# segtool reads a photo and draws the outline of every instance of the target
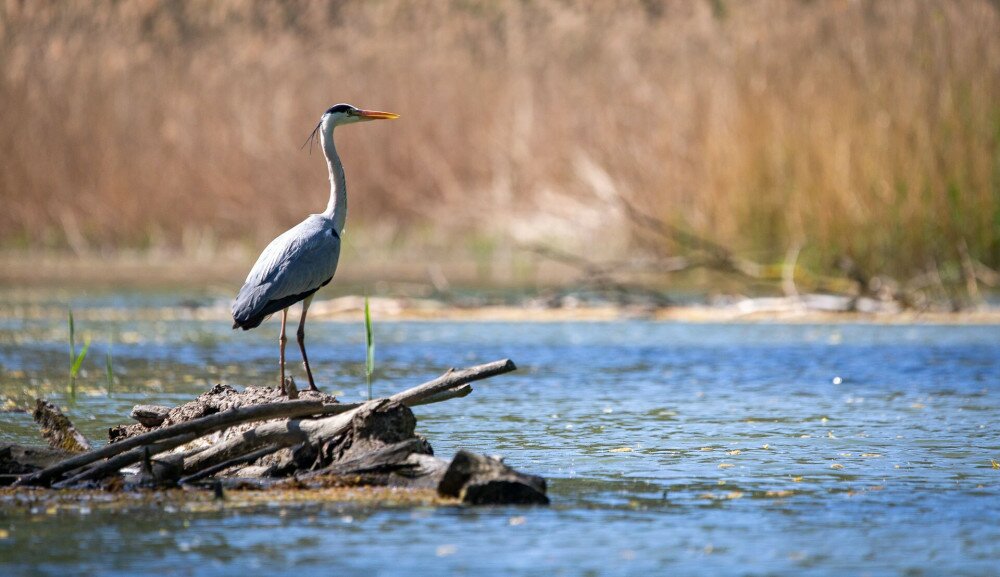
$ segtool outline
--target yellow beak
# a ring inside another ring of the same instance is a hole
[[[369,110],[360,110],[358,115],[367,120],[384,119],[395,119],[399,118],[399,115],[394,113],[388,112],[377,111]]]

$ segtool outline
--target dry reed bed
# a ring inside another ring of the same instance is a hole
[[[352,225],[357,245],[407,242],[503,256],[502,249],[520,242],[557,241],[602,257],[646,245],[669,252],[677,248],[629,231],[614,197],[621,194],[657,215],[763,260],[777,259],[792,245],[804,245],[800,262],[825,270],[839,254],[849,254],[867,268],[905,276],[933,261],[955,263],[960,244],[985,264],[1000,266],[1000,12],[996,2],[973,0],[691,2],[534,0],[528,2],[424,1],[254,3],[243,0],[142,0],[121,3],[95,0],[68,3],[8,2],[0,5],[0,204],[0,243],[9,247],[68,247],[81,252],[96,248],[170,246],[210,252],[235,241],[258,246],[325,202],[324,163],[297,149],[325,107],[338,100],[400,112],[400,122],[345,129],[339,141],[352,191]]]

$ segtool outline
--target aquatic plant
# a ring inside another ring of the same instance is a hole
[[[89,349],[91,343],[90,336],[86,337],[83,347],[78,356],[76,352],[75,341],[75,324],[71,306],[68,309],[69,343],[70,360],[69,371],[69,392],[71,397],[75,398],[75,381],[80,369]]]
[[[365,369],[368,394],[368,400],[372,400],[372,377],[375,368],[374,361],[374,342],[370,310],[369,299],[366,294],[365,299],[364,311],[366,342],[366,362]]]
[[[108,396],[111,396],[113,389],[113,382],[114,378],[112,360],[112,356],[111,349],[109,344],[109,348],[106,354],[106,366],[105,364],[107,383],[107,392]]]

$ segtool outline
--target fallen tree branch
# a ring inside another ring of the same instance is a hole
[[[333,414],[353,409],[358,405],[323,405],[320,401],[289,401],[234,409],[195,419],[132,437],[73,457],[30,475],[21,478],[15,486],[46,486],[66,473],[103,459],[110,458],[135,448],[153,444],[159,441],[193,433],[202,436],[235,425],[247,422],[280,418],[292,418],[318,414]],[[137,462],[141,456],[123,466]]]
[[[393,402],[397,402],[410,407],[422,404],[421,401],[431,398],[440,393],[471,382],[488,378],[516,370],[515,364],[509,359],[504,359],[460,370],[450,369],[443,375],[431,381],[396,394],[387,399]]]
[[[250,463],[258,459],[271,454],[283,448],[279,446],[269,446],[218,464],[201,470],[178,480],[178,484],[182,485],[195,482],[237,465]]]
[[[361,457],[342,462],[332,464],[323,468],[296,476],[300,480],[306,480],[324,476],[358,475],[383,470],[389,468],[414,467],[407,460],[411,454],[425,451],[425,440],[418,438],[412,438],[380,448],[366,454]]]
[[[115,473],[121,469],[141,461],[145,458],[173,449],[197,439],[200,435],[196,433],[188,433],[147,445],[141,446],[119,454],[105,461],[84,470],[65,480],[51,484],[56,488],[62,488],[86,481],[98,480]]]
[[[394,403],[412,407],[436,400],[445,400],[463,395],[457,394],[467,383],[516,370],[516,365],[507,359],[459,370],[452,369],[436,379],[388,397],[366,402],[348,411],[321,419],[292,419],[261,424],[237,436],[217,444],[195,455],[184,457],[184,473],[189,475],[201,470],[265,447],[287,447],[302,443],[317,445],[335,438],[346,431],[355,415],[362,410],[375,410]],[[455,389],[455,394],[446,394]]]
[[[455,398],[460,398],[468,395],[474,390],[470,385],[466,384],[461,386],[446,390],[430,397],[426,398],[421,401],[409,404],[410,407],[441,402]]]

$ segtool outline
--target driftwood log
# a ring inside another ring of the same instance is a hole
[[[193,435],[202,436],[226,427],[249,421],[294,417],[313,414],[322,414],[326,411],[337,412],[348,410],[346,405],[335,405],[325,406],[319,402],[306,400],[255,406],[232,410],[189,421],[165,428],[152,431],[75,456],[19,480],[15,485],[22,486],[46,486],[66,473],[118,455],[135,448],[149,447],[154,453],[158,443],[169,439],[176,440]],[[137,453],[133,458],[123,460],[119,468],[138,462],[142,455]],[[173,448],[184,443],[180,443],[168,448]]]
[[[451,370],[431,381],[385,398],[352,404],[336,402],[332,397],[292,400],[277,396],[276,390],[249,387],[243,392],[220,385],[188,404],[177,407],[137,406],[131,415],[140,423],[113,428],[109,433],[113,441],[103,447],[65,458],[40,470],[21,475],[15,485],[65,488],[119,478],[126,468],[139,464],[139,473],[126,476],[125,482],[138,486],[215,485],[222,479],[266,486],[269,479],[293,478],[304,485],[370,485],[436,488],[441,495],[472,504],[503,503],[531,504],[548,502],[543,478],[520,474],[497,460],[460,451],[451,462],[434,457],[430,444],[416,433],[416,419],[410,407],[462,397],[472,393],[471,382],[513,371],[517,367],[508,359],[459,370]]]
[[[288,447],[305,443],[316,446],[337,438],[347,431],[353,418],[361,411],[372,411],[377,408],[397,404],[405,405],[410,407],[436,400],[445,400],[453,397],[446,394],[449,390],[459,388],[473,381],[491,377],[515,370],[515,365],[509,359],[460,370],[450,370],[436,379],[386,398],[372,400],[330,417],[321,419],[293,419],[264,423],[238,436],[216,444],[205,450],[185,458],[184,469],[186,475],[269,445]]]

